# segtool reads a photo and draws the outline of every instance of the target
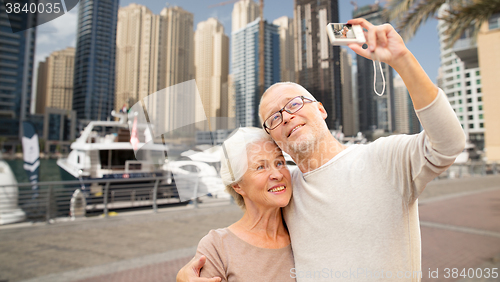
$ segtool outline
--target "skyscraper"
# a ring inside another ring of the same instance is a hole
[[[250,23],[244,28],[232,33],[233,41],[233,55],[232,68],[234,76],[235,102],[236,126],[252,126],[261,127],[258,115],[258,107],[261,95],[258,85],[259,69],[259,62],[258,51],[259,25],[260,17],[254,21]],[[264,56],[266,64],[265,69],[266,77],[265,75],[264,85],[265,89],[275,83],[280,81],[280,53],[279,55],[280,42],[278,30],[278,26],[265,22],[265,37]]]
[[[129,107],[148,95],[158,90],[158,66],[161,62],[157,60],[158,53],[159,27],[159,15],[154,15],[147,7],[132,3],[126,7],[120,8],[118,12],[117,34],[116,45],[116,97],[115,110],[119,110],[125,105]]]
[[[158,60],[159,61],[158,74],[158,90],[161,91],[166,88],[194,79],[194,47],[193,14],[184,10],[180,7],[165,7],[160,14],[160,32]],[[163,122],[166,130],[179,128],[185,120],[194,120],[195,112],[195,100],[186,100],[179,95],[158,95],[159,99],[164,98],[164,101],[156,101],[155,107],[150,107],[154,112],[154,116],[158,123]],[[193,133],[194,127],[188,130]]]
[[[234,4],[232,14],[232,32],[235,32],[244,27],[249,23],[254,21],[259,15],[259,5],[253,0],[240,0]]]
[[[253,0],[240,0],[234,4],[233,8],[231,22],[232,20],[232,28],[231,32],[234,33],[239,30],[245,27],[259,17],[259,7],[257,3]],[[235,77],[236,76],[232,75],[232,83],[228,82],[228,95],[235,94],[232,97],[233,104],[229,106],[230,110],[228,111],[235,113],[236,109],[236,104],[235,106],[236,99],[235,84]],[[235,50],[235,40],[234,36],[231,36],[231,57],[232,71],[234,75]],[[236,123],[235,126],[239,126]]]
[[[295,35],[294,28],[293,19],[283,16],[273,21],[273,24],[279,26],[280,46],[280,75],[281,81],[288,81],[295,82],[295,54],[294,33]]]
[[[46,58],[45,62],[40,62],[38,70],[37,99],[36,97],[36,113],[41,114],[45,114],[45,108],[48,107],[67,110],[72,110],[74,67],[75,48],[69,47],[62,50],[52,52],[49,57]]]
[[[386,82],[385,93],[380,97],[374,93],[374,70],[372,61],[361,56],[357,55],[358,81],[359,120],[360,131],[370,131],[376,129],[381,129],[387,132],[393,132],[395,123],[393,93],[393,69],[388,65],[382,62],[382,67]],[[383,13],[384,9],[378,3],[361,7],[353,10],[353,18],[363,17],[374,25],[379,25],[388,22]],[[376,67],[376,73],[377,77],[376,84],[376,88],[379,93],[383,89],[380,69],[377,62]]]
[[[440,50],[441,64],[443,75],[443,89],[463,128],[466,134],[468,140],[472,141],[481,150],[484,145],[484,135],[483,98],[481,78],[481,73],[478,62],[477,45],[470,36],[469,30],[463,35],[452,48],[447,48],[445,31],[446,27],[445,22],[439,19],[437,28],[440,41]],[[443,4],[439,10],[439,14],[443,13],[447,8],[447,4]],[[462,55],[463,60],[458,56]]]
[[[343,128],[343,132],[345,136],[353,136],[357,134],[358,130],[356,126],[357,124],[356,119],[358,118],[356,109],[355,98],[353,89],[352,84],[352,58],[346,49],[342,48],[340,53],[341,59],[341,72],[342,92],[342,96]]]
[[[299,73],[295,80],[303,86],[316,97],[316,99],[322,103],[328,114],[326,122],[330,129],[336,129],[343,124],[341,80],[340,63],[340,47],[336,46],[332,46],[329,42],[326,30],[327,23],[339,22],[338,5],[338,0],[296,0],[294,9],[296,58],[296,69]]]
[[[227,84],[229,68],[229,41],[228,37],[224,32],[224,27],[216,18],[209,18],[208,20],[198,23],[194,38],[195,50],[195,72],[196,83],[198,87],[206,116],[210,118],[215,117],[228,117],[228,92]],[[214,130],[228,125],[220,123],[218,124],[210,124],[210,128],[202,128],[205,130]],[[222,122],[222,119],[217,120]],[[197,112],[198,115],[202,114]]]
[[[161,33],[160,37],[159,50],[160,54],[158,60],[164,60],[166,63],[161,62],[159,70],[159,89],[160,89],[193,79],[194,79],[194,47],[193,14],[184,10],[180,7],[167,7],[162,10],[160,14],[160,27]]]
[[[36,28],[27,29],[19,32],[13,33],[10,25],[16,25],[20,29],[30,26],[33,21],[36,21],[36,16],[31,13],[21,13],[16,17],[11,17],[9,22],[3,0],[0,4],[0,118],[2,121],[0,124],[0,136],[9,138],[12,142],[16,143],[22,138],[22,123],[29,115],[32,96],[32,77],[34,60]]]
[[[395,118],[394,131],[401,134],[414,134],[420,132],[420,124],[415,112],[413,104],[406,87],[401,77],[396,75],[393,82],[394,88],[394,114]]]
[[[93,120],[105,120],[109,117],[114,107],[115,85],[115,60],[117,15],[119,6],[119,0],[81,0],[79,6],[78,27],[77,31],[75,61],[73,104],[73,108],[77,114],[77,119],[79,119],[80,127]]]

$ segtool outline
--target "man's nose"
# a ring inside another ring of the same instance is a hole
[[[288,112],[284,111],[282,112],[283,118],[283,123],[286,124],[292,119],[295,117],[293,114],[289,114]]]

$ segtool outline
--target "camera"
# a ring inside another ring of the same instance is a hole
[[[351,43],[355,43],[362,44],[366,42],[362,27],[359,25],[355,25],[340,23],[329,23],[327,26],[327,33],[329,38],[332,45],[347,45]]]

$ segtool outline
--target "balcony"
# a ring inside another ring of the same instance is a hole
[[[458,57],[464,62],[466,70],[467,69],[479,67],[478,66],[477,44],[476,41],[469,37],[460,39],[453,45],[453,50]]]

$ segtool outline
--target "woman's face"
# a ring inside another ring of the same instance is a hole
[[[248,168],[241,181],[234,186],[235,190],[243,196],[247,208],[252,204],[258,208],[268,208],[285,207],[289,202],[292,194],[291,177],[281,150],[276,146],[274,142],[268,141],[265,141],[252,144],[247,148],[248,164]]]

